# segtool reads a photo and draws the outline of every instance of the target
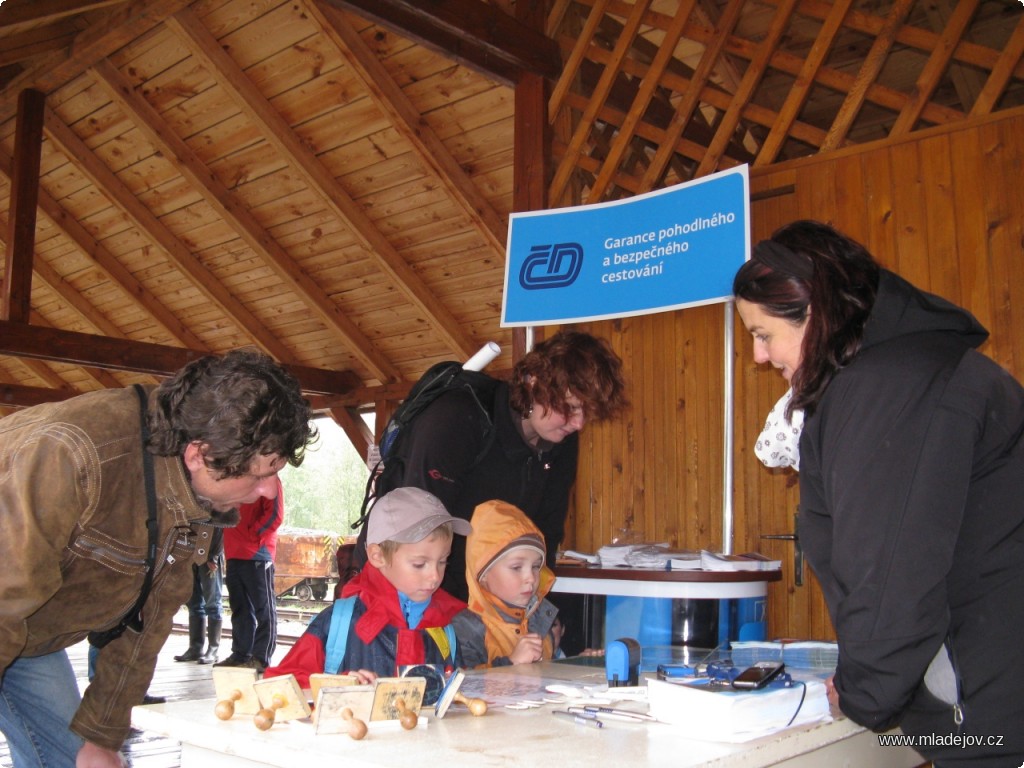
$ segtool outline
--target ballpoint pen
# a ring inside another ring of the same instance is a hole
[[[653,721],[657,720],[653,716],[648,714],[600,706],[574,706],[568,707],[568,712],[576,714],[581,714],[587,716],[601,716],[609,719],[613,719],[633,721]]]
[[[573,720],[576,724],[596,728],[603,728],[603,723],[594,716],[585,716],[585,715],[563,710],[554,710],[551,714],[564,718]]]

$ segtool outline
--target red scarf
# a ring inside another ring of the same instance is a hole
[[[374,566],[367,563],[358,575],[349,580],[342,589],[342,597],[357,595],[367,610],[356,622],[356,634],[365,643],[369,645],[386,626],[397,628],[396,666],[425,663],[424,635],[421,630],[432,627],[443,627],[451,623],[452,618],[466,607],[465,603],[453,597],[440,588],[434,593],[417,628],[408,628],[400,607],[400,600],[398,592],[388,579]]]

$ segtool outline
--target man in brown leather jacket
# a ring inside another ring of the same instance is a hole
[[[296,380],[268,357],[250,350],[196,360],[155,389],[138,387],[104,390],[30,408],[0,419],[0,611],[0,728],[7,738],[16,767],[40,765],[122,766],[121,746],[129,731],[131,707],[142,701],[175,615],[192,590],[192,563],[205,563],[213,528],[237,524],[237,506],[277,491],[277,474],[285,464],[298,465],[316,433]],[[94,678],[81,698],[65,649],[91,634],[90,641],[101,645]],[[150,510],[155,514],[155,537],[146,521]],[[148,571],[152,576],[140,611]]]

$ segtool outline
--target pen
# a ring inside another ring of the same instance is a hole
[[[603,723],[595,717],[588,717],[568,711],[560,710],[554,710],[551,714],[564,718],[572,719],[577,724],[597,728],[603,728]]]
[[[613,717],[616,719],[636,721],[654,721],[657,719],[648,714],[600,706],[582,706],[578,707],[568,707],[569,713],[578,713],[590,716],[595,716],[600,715],[606,717]]]

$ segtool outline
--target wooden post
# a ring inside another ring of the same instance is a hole
[[[519,77],[515,90],[513,173],[513,211],[541,210],[547,206],[547,185],[550,161],[549,150],[550,146],[547,113],[547,82],[543,76],[524,71]],[[540,0],[522,0],[516,4],[516,19],[543,33],[546,3]],[[512,361],[517,362],[526,352],[526,333],[524,328],[514,328],[513,333]]]
[[[3,301],[0,305],[0,319],[23,323],[27,323],[29,319],[37,205],[38,199],[40,160],[44,116],[45,94],[32,89],[26,89],[20,92],[16,128],[8,222],[8,230]]]

